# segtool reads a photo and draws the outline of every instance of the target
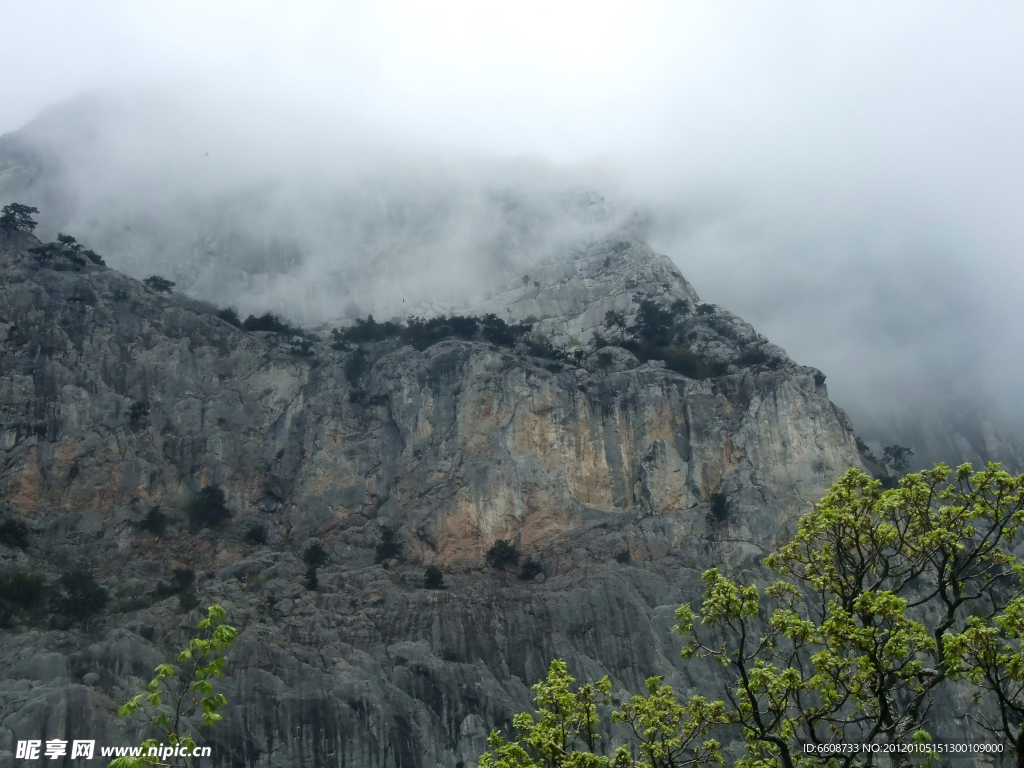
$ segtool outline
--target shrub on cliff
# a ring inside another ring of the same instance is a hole
[[[431,565],[426,568],[424,576],[424,587],[428,589],[441,589],[444,585],[444,579],[442,571],[435,566]]]
[[[38,209],[34,207],[12,202],[0,209],[0,230],[9,232],[18,231],[32,232],[38,224],[32,219],[32,214],[38,214]]]
[[[314,592],[318,587],[318,568],[327,562],[329,558],[328,554],[320,542],[313,542],[305,550],[303,556],[303,560],[307,567],[304,582],[307,589]]]
[[[176,283],[157,275],[153,275],[143,281],[144,285],[153,290],[160,293],[170,293]]]
[[[267,543],[268,538],[266,526],[258,523],[249,526],[244,537],[247,544],[260,546]]]
[[[400,558],[402,554],[402,545],[397,539],[397,533],[393,528],[386,526],[381,526],[381,539],[376,546],[375,551],[375,563],[380,563],[387,559]]]
[[[205,486],[185,504],[185,511],[189,517],[190,525],[193,531],[197,531],[203,528],[216,528],[230,518],[231,514],[225,505],[225,495],[223,490],[215,486]]]
[[[519,579],[525,581],[531,580],[543,571],[540,564],[528,557],[522,564],[520,567]]]
[[[105,589],[99,586],[91,575],[83,571],[70,571],[63,573],[57,586],[55,605],[58,612],[71,619],[80,621],[87,619],[104,608],[108,601],[109,597]]]
[[[0,524],[0,542],[6,546],[12,548],[19,548],[23,550],[27,549],[28,545],[28,528],[23,522],[12,519],[8,519]]]
[[[486,563],[493,568],[502,568],[507,565],[515,565],[519,563],[520,554],[512,542],[504,540],[497,540],[486,554]]]
[[[141,530],[150,533],[158,537],[162,537],[165,531],[168,521],[167,515],[162,512],[160,505],[156,505],[148,511],[145,517],[136,526]]]
[[[216,311],[216,316],[220,319],[228,323],[237,328],[242,328],[242,323],[236,310],[232,306]]]
[[[0,611],[11,611],[17,608],[31,611],[40,607],[45,595],[45,581],[42,576],[27,571],[17,570],[0,575]]]

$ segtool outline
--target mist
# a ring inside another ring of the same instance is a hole
[[[0,194],[28,188],[46,237],[63,226],[137,278],[156,271],[178,281],[188,294],[255,313],[268,309],[311,324],[373,312],[440,311],[586,239],[626,224],[642,225],[652,246],[672,258],[701,295],[747,319],[798,361],[824,370],[833,400],[850,412],[859,433],[872,440],[928,443],[921,430],[969,432],[978,421],[1020,434],[1024,413],[1016,396],[1024,366],[1021,311],[1024,181],[1022,8],[1008,2],[975,7],[940,3],[770,6],[657,3],[487,6],[452,2],[424,10],[416,3],[297,4],[283,15],[270,5],[182,3],[165,10],[111,2],[89,7],[47,2],[3,8],[16,34],[0,56],[7,77],[0,113],[7,163],[0,171]]]

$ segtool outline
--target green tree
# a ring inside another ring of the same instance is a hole
[[[734,583],[713,568],[704,575],[707,593],[698,613],[685,604],[678,610],[676,629],[687,638],[683,657],[715,659],[729,669],[733,681],[726,693],[734,717],[743,728],[748,756],[740,765],[795,765],[824,762],[839,766],[868,765],[871,757],[855,753],[810,760],[803,752],[804,746],[878,741],[901,743],[928,741],[929,710],[935,695],[957,672],[959,647],[948,644],[971,626],[971,613],[999,605],[1020,593],[1003,589],[1019,567],[1010,551],[1024,517],[1024,475],[1014,478],[993,465],[975,474],[967,464],[953,473],[941,463],[935,469],[906,476],[898,488],[883,492],[880,484],[859,470],[849,470],[800,522],[795,539],[765,560],[780,578],[763,590]]]
[[[394,558],[401,558],[403,549],[402,544],[398,539],[396,530],[388,526],[381,526],[381,540],[376,544],[375,551],[375,563],[380,563],[386,560]]]
[[[618,310],[609,310],[605,313],[603,326],[610,331],[614,329],[618,331],[620,338],[624,335],[627,328],[627,319],[624,311]]]
[[[884,447],[881,464],[892,473],[897,475],[901,475],[907,472],[911,465],[906,457],[914,455],[913,451],[906,447],[898,445]]]
[[[734,764],[743,768],[768,768],[825,765],[835,768],[873,765],[872,753],[835,751],[845,745],[871,742],[927,745],[932,739],[931,707],[939,691],[957,684],[973,685],[979,707],[974,716],[981,726],[1002,737],[1024,767],[1024,649],[1024,567],[1013,554],[1024,522],[1024,475],[1013,477],[994,464],[974,473],[968,463],[953,471],[941,464],[930,470],[908,475],[891,491],[859,470],[850,469],[799,523],[795,538],[764,561],[775,578],[762,588],[735,582],[714,568],[704,573],[705,593],[699,609],[684,603],[677,612],[675,630],[684,637],[683,658],[718,663],[725,671],[720,717],[740,729],[746,754]],[[667,698],[661,705],[649,704],[663,718],[671,711]],[[897,754],[894,765],[910,765],[909,755]]]
[[[202,488],[199,492],[189,499],[185,506],[185,510],[189,517],[191,527],[193,531],[197,531],[204,527],[215,528],[230,518],[231,513],[225,505],[226,499],[224,492],[220,487],[208,485]]]
[[[196,746],[194,738],[198,729],[192,718],[201,712],[201,726],[214,727],[222,718],[218,711],[228,704],[226,697],[214,689],[213,680],[221,677],[226,663],[225,654],[236,639],[237,629],[224,623],[226,611],[218,605],[210,605],[206,618],[197,624],[198,633],[177,657],[178,669],[167,663],[157,666],[145,692],[137,694],[119,709],[119,714],[128,717],[140,717],[160,734],[160,739],[150,737],[141,744],[143,755],[139,757],[120,757],[110,762],[108,768],[140,768],[144,766],[192,766],[191,755]],[[159,750],[161,742],[175,751],[185,753],[189,756],[147,756],[149,749]]]
[[[305,577],[305,585],[308,590],[313,591],[317,590],[318,586],[318,577],[317,572],[319,567],[327,562],[329,558],[328,554],[320,542],[313,542],[304,550],[303,559],[307,566]]]
[[[438,567],[431,565],[426,568],[424,578],[424,586],[428,589],[441,589],[444,585],[444,580],[443,573]]]
[[[690,766],[722,764],[720,743],[711,739],[701,740],[713,726],[727,722],[722,702],[710,703],[700,697],[694,697],[685,705],[679,704],[671,687],[660,685],[660,677],[647,680],[648,695],[633,697],[611,713],[611,721],[625,723],[636,744],[632,749],[624,744],[603,751],[612,755],[599,754],[601,712],[609,709],[612,687],[608,677],[573,689],[575,681],[563,660],[552,661],[546,679],[534,685],[537,716],[522,712],[512,719],[517,738],[507,742],[497,729],[491,732],[488,742],[490,751],[481,756],[479,768],[650,768],[683,768]]]
[[[0,209],[0,230],[11,232],[16,231],[32,232],[38,224],[32,219],[32,214],[38,214],[38,209],[34,207],[12,202]]]
[[[170,293],[176,284],[176,283],[160,276],[154,275],[147,278],[143,281],[144,285],[155,291],[162,293]]]

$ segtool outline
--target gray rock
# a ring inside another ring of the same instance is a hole
[[[172,658],[199,617],[156,589],[178,567],[193,571],[200,603],[220,602],[241,631],[223,685],[230,702],[223,725],[208,734],[218,760],[266,765],[422,766],[475,764],[488,732],[530,706],[530,688],[554,657],[564,658],[579,679],[610,675],[618,691],[640,692],[645,678],[658,673],[685,693],[715,674],[683,663],[671,627],[674,608],[701,595],[701,570],[716,564],[738,575],[755,573],[765,552],[791,534],[795,521],[848,466],[860,466],[850,421],[829,399],[816,369],[801,367],[724,309],[696,315],[697,295],[670,263],[637,239],[618,240],[532,272],[512,315],[536,314],[542,327],[560,338],[593,333],[609,308],[628,308],[639,289],[665,303],[686,300],[692,349],[712,349],[731,366],[724,375],[696,380],[613,349],[610,369],[573,368],[554,373],[521,354],[480,342],[446,341],[423,351],[386,344],[372,347],[372,365],[359,383],[346,380],[348,353],[316,342],[309,357],[291,353],[291,338],[241,332],[214,316],[150,291],[111,269],[42,269],[26,251],[34,237],[0,235],[0,446],[0,502],[32,528],[30,552],[3,553],[9,565],[25,563],[52,581],[66,568],[85,568],[111,590],[110,610],[64,632],[19,624],[0,633],[0,752],[24,738],[80,736],[118,745],[140,737],[139,726],[116,716],[117,704],[144,687],[157,663]],[[232,517],[221,529],[190,531],[184,510],[191,495],[208,483],[223,488]],[[528,582],[484,566],[484,554],[497,539],[508,539],[542,566],[544,577]],[[313,537],[329,552],[314,593],[304,587],[302,552]],[[397,529],[404,556],[383,568],[373,562],[382,524]],[[136,525],[155,504],[170,518],[163,538],[144,532]],[[728,519],[709,521],[709,499],[718,492],[728,497]],[[442,567],[446,589],[420,588],[427,564]],[[247,544],[244,534],[257,521],[271,533],[266,546]],[[774,365],[742,362],[751,348],[766,350]],[[137,635],[143,626],[155,629],[152,646]],[[613,558],[625,548],[632,557],[627,566]]]

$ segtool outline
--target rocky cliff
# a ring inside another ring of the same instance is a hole
[[[615,347],[568,364],[479,341],[448,340],[421,350],[392,341],[368,346],[369,369],[354,381],[345,376],[353,351],[274,334],[248,333],[108,268],[40,259],[26,250],[39,243],[26,234],[0,235],[0,488],[5,515],[29,526],[28,549],[0,547],[0,568],[37,571],[52,583],[68,569],[89,571],[112,596],[105,610],[82,625],[46,615],[17,614],[0,634],[0,753],[8,759],[18,738],[86,737],[117,745],[138,737],[114,710],[183,639],[198,617],[158,587],[185,570],[201,603],[220,602],[242,633],[231,654],[224,725],[210,733],[215,765],[457,766],[475,764],[487,732],[529,706],[529,689],[553,657],[564,657],[580,678],[610,674],[618,692],[637,691],[656,673],[685,692],[709,673],[683,664],[670,628],[677,604],[700,595],[699,573],[714,563],[737,573],[749,570],[843,470],[860,464],[849,419],[829,401],[822,372],[798,365],[739,318],[702,301],[667,258],[655,255],[636,234],[622,231],[534,269],[476,307],[533,322],[566,345],[585,344],[610,308],[632,313],[641,299],[688,305],[679,343],[714,366],[715,375],[692,379]],[[232,517],[222,528],[191,531],[183,511],[186,500],[208,484],[223,488]],[[542,569],[531,581],[486,565],[484,554],[498,538],[510,540]],[[329,555],[315,592],[304,587],[302,553],[311,542],[320,542]],[[374,549],[385,526],[395,530],[405,556],[376,565]],[[161,537],[138,524],[158,504],[170,521]],[[443,569],[445,589],[421,588],[427,563]],[[267,530],[266,543],[250,543],[245,533],[256,524]]]

